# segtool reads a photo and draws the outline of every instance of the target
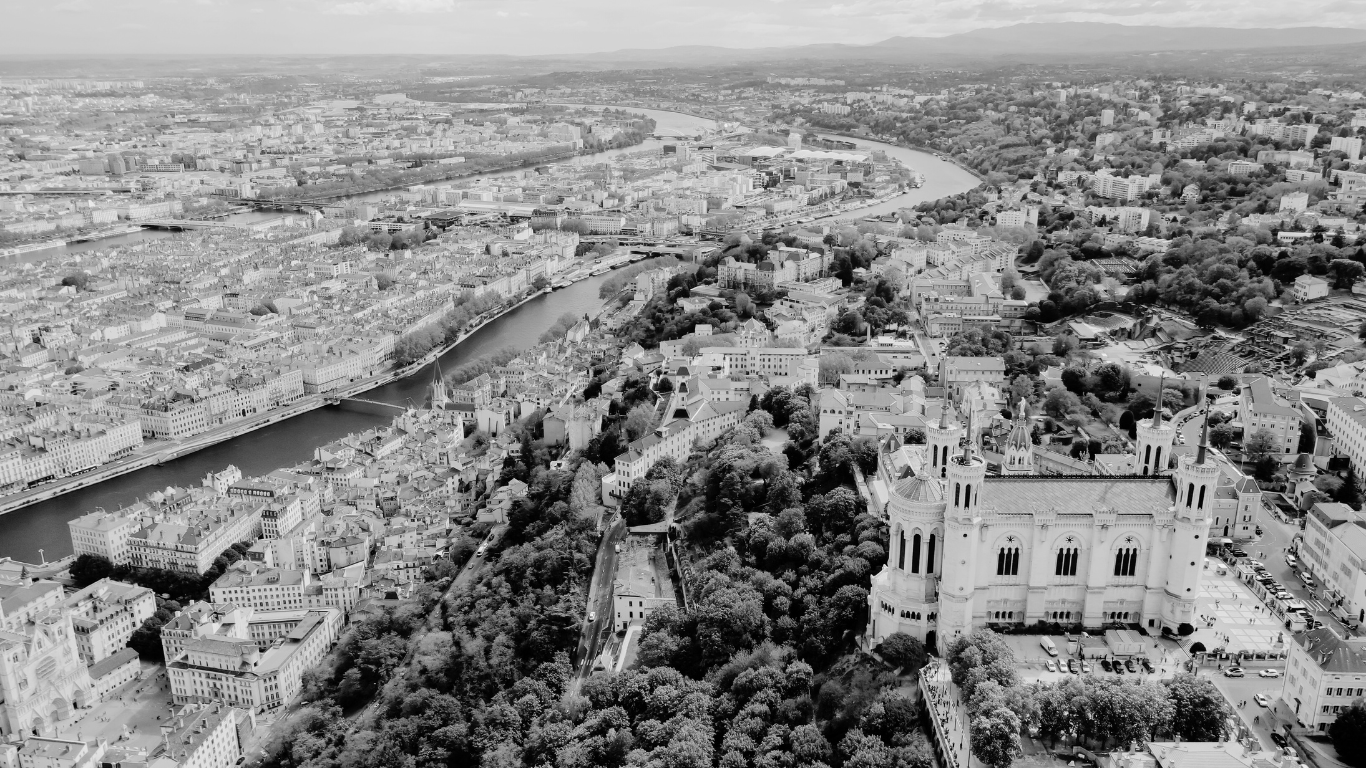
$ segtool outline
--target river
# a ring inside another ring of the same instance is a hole
[[[66,521],[99,507],[113,510],[170,485],[198,485],[207,474],[235,464],[246,476],[256,476],[312,458],[315,447],[352,433],[389,423],[395,414],[373,414],[353,410],[344,405],[320,408],[160,465],[143,469],[0,516],[0,555],[35,562],[40,548],[49,560],[72,552]],[[590,313],[600,306],[599,286],[613,275],[607,273],[536,298],[491,322],[439,359],[444,372],[508,345],[524,349],[536,343],[543,331],[565,312]],[[400,405],[412,402],[420,406],[426,398],[433,373],[430,365],[407,378],[364,392],[360,397]]]
[[[311,459],[315,447],[349,434],[391,422],[392,415],[377,415],[335,406],[321,408],[196,452],[163,465],[151,467],[0,516],[0,556],[36,562],[40,551],[50,560],[72,552],[66,521],[97,508],[117,509],[166,486],[198,485],[206,475],[233,464],[249,477]],[[584,314],[600,306],[599,285],[610,277],[611,272],[536,298],[485,326],[440,359],[441,368],[447,371],[505,346],[525,348],[537,343],[540,334],[565,312]],[[860,139],[859,145],[885,150],[926,176],[925,186],[883,204],[890,211],[972,188],[979,180],[958,167],[919,152]],[[432,375],[430,365],[407,378],[364,393],[361,397],[399,405],[424,402]],[[659,129],[684,130],[716,125],[712,121],[672,112],[627,108],[654,118]],[[596,162],[607,156],[656,147],[663,143],[652,139],[642,146],[575,158],[576,163]],[[122,237],[70,247],[65,253],[77,253],[121,244]],[[850,215],[865,216],[879,211],[880,205]]]

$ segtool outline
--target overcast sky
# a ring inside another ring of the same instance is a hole
[[[2,0],[0,14],[6,28],[0,53],[573,53],[692,44],[757,47],[827,42],[870,43],[895,35],[942,35],[1021,22],[1097,21],[1168,26],[1293,26],[1366,27],[1366,0],[988,0],[556,0]]]

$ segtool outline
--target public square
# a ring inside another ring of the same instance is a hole
[[[143,661],[140,676],[116,690],[92,708],[77,710],[72,717],[57,723],[53,732],[43,734],[65,739],[104,740],[112,747],[137,751],[150,750],[162,739],[160,728],[171,717],[171,698],[164,668],[156,664]]]
[[[1190,647],[1199,642],[1205,650],[1212,652],[1222,649],[1228,653],[1250,655],[1254,658],[1280,658],[1285,653],[1287,638],[1284,626],[1235,574],[1230,568],[1223,576],[1218,573],[1219,561],[1211,559],[1210,567],[1205,571],[1196,608],[1197,617],[1196,632],[1192,635]]]

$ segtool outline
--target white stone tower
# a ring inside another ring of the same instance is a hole
[[[926,440],[930,453],[929,473],[933,478],[947,478],[948,466],[951,459],[958,451],[964,432],[954,416],[952,403],[946,398],[942,407],[940,420],[937,426],[926,426]]]
[[[1014,423],[1005,445],[1004,458],[1000,468],[1000,473],[1005,476],[1034,475],[1033,446],[1027,412],[1027,404],[1023,397],[1017,403]]]
[[[949,460],[947,468],[944,552],[939,585],[939,615],[936,641],[942,653],[956,637],[970,633],[973,628],[975,581],[979,533],[982,521],[978,508],[986,472],[986,462],[976,449],[974,427],[970,419],[963,451]]]
[[[1174,427],[1162,421],[1162,408],[1160,400],[1162,389],[1161,383],[1159,389],[1159,399],[1152,419],[1141,422],[1136,426],[1137,446],[1137,454],[1135,464],[1139,474],[1145,475],[1160,476],[1168,474],[1168,470],[1175,433]]]
[[[1184,623],[1193,623],[1196,596],[1199,592],[1210,519],[1220,469],[1208,458],[1208,409],[1207,407],[1200,445],[1194,457],[1183,457],[1173,479],[1175,487],[1174,525],[1164,588],[1163,626],[1175,631]]]

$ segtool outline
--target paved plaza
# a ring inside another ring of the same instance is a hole
[[[1283,625],[1255,595],[1232,573],[1220,576],[1213,568],[1205,572],[1196,609],[1199,619],[1192,641],[1202,643],[1207,651],[1222,649],[1230,653],[1257,654],[1278,656],[1286,651],[1286,631]]]
[[[171,713],[171,698],[164,669],[159,665],[143,662],[140,676],[112,693],[92,708],[77,710],[72,717],[57,723],[54,731],[42,735],[62,738],[87,740],[104,739],[113,747],[132,750],[151,750],[162,738],[160,726],[169,720]]]

